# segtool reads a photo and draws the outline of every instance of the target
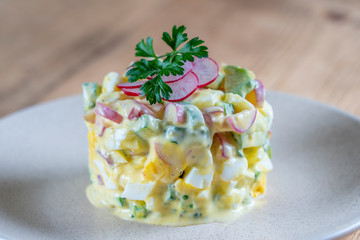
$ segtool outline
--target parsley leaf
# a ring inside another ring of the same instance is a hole
[[[153,48],[153,39],[149,37],[146,38],[146,42],[143,38],[136,46],[135,51],[135,56],[143,58],[133,63],[126,73],[129,82],[134,82],[140,79],[145,79],[149,77],[152,78],[140,87],[141,96],[146,96],[146,98],[151,104],[160,103],[163,99],[168,100],[173,92],[171,88],[162,80],[162,76],[177,75],[182,75],[184,71],[182,67],[185,61],[194,61],[194,57],[202,58],[208,56],[207,47],[202,45],[205,42],[196,37],[188,41],[187,33],[184,33],[187,27],[183,26],[178,27],[175,25],[172,30],[172,34],[165,32],[163,34],[162,39],[173,51],[160,56],[156,55]],[[182,48],[178,49],[184,42],[185,44]]]
[[[142,41],[137,44],[135,49],[136,51],[135,56],[142,57],[156,57],[155,52],[154,54],[153,43],[153,39],[149,37],[147,37],[146,42],[146,44],[143,38]]]
[[[172,38],[171,38],[169,33],[165,32],[164,31],[162,39],[175,51],[182,43],[187,41],[188,40],[187,35],[186,33],[182,33],[186,30],[186,27],[184,26],[180,26],[178,29],[176,25],[175,25],[172,30]]]

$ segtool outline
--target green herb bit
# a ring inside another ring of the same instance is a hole
[[[127,203],[126,198],[119,197],[120,206],[123,207],[126,205],[127,205]]]
[[[135,56],[140,57],[145,57],[132,64],[128,71],[126,73],[129,82],[134,82],[140,79],[146,79],[148,76],[152,78],[140,87],[142,96],[146,96],[146,98],[151,104],[160,103],[163,99],[168,100],[173,91],[162,79],[163,76],[176,75],[183,75],[184,69],[180,66],[183,66],[185,61],[194,61],[194,57],[202,58],[208,56],[207,47],[205,46],[200,46],[205,42],[196,37],[188,41],[187,33],[184,33],[187,27],[183,26],[178,27],[175,25],[172,30],[172,35],[166,32],[163,33],[162,40],[173,50],[160,56],[155,53],[153,46],[153,39],[149,37],[146,38],[146,42],[143,38],[136,46],[135,51]],[[180,49],[179,47],[184,43],[184,44]]]
[[[191,204],[190,203],[189,208],[193,208],[194,206],[195,205]]]
[[[132,208],[134,217],[141,218],[146,218],[149,212],[146,208],[146,205],[144,204],[140,205],[134,204]],[[133,218],[132,215],[131,217]]]
[[[260,176],[261,172],[256,172],[255,175],[255,180],[256,182],[259,176]]]
[[[176,195],[175,191],[174,186],[173,184],[168,184],[168,201],[172,201],[176,200]]]
[[[188,195],[184,195],[183,198],[185,200],[186,200],[190,197]]]

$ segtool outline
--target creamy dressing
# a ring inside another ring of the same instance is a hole
[[[170,111],[169,103],[150,105],[140,97],[128,97],[114,87],[113,93],[107,88],[96,100],[115,110],[124,120],[118,124],[99,115],[95,115],[95,123],[86,120],[89,136],[89,166],[92,184],[87,188],[87,195],[92,204],[97,207],[106,209],[121,218],[159,225],[180,226],[219,221],[231,221],[255,206],[254,199],[265,193],[266,173],[272,169],[269,153],[266,147],[268,143],[269,131],[272,120],[272,108],[266,101],[262,109],[256,109],[257,113],[255,121],[250,128],[243,134],[236,133],[229,124],[228,116],[248,110],[254,110],[254,105],[239,95],[210,89],[199,89],[184,102],[175,104]],[[221,105],[227,111],[204,114],[203,109]]]

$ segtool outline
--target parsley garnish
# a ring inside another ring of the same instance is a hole
[[[202,58],[208,56],[207,47],[205,46],[200,46],[205,42],[196,37],[188,41],[187,33],[184,33],[187,27],[183,26],[178,27],[175,25],[172,30],[172,35],[166,32],[163,33],[162,39],[173,51],[160,56],[156,55],[153,48],[153,39],[149,37],[146,38],[146,42],[143,38],[136,46],[135,51],[135,56],[140,57],[145,57],[132,64],[126,74],[129,82],[134,82],[140,79],[145,79],[150,76],[153,78],[144,84],[140,88],[142,96],[146,96],[146,98],[151,104],[160,103],[162,98],[166,100],[170,99],[170,94],[174,91],[162,80],[162,76],[177,75],[183,75],[184,69],[180,66],[183,66],[185,61],[194,61],[194,57]],[[177,48],[184,43],[186,43],[179,49]]]

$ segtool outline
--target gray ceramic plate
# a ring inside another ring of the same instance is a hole
[[[265,197],[267,202],[264,206],[249,213],[237,221],[225,224],[217,223],[185,227],[164,227],[147,225],[124,221],[93,207],[86,199],[85,189],[89,182],[87,167],[87,141],[86,130],[82,120],[82,101],[80,96],[71,97],[28,108],[0,120],[0,238],[10,239],[184,239],[319,239],[337,237],[360,226],[360,120],[343,112],[315,102],[279,93],[268,93],[268,100],[274,106],[275,116],[272,141],[274,170],[269,174],[267,193]]]

